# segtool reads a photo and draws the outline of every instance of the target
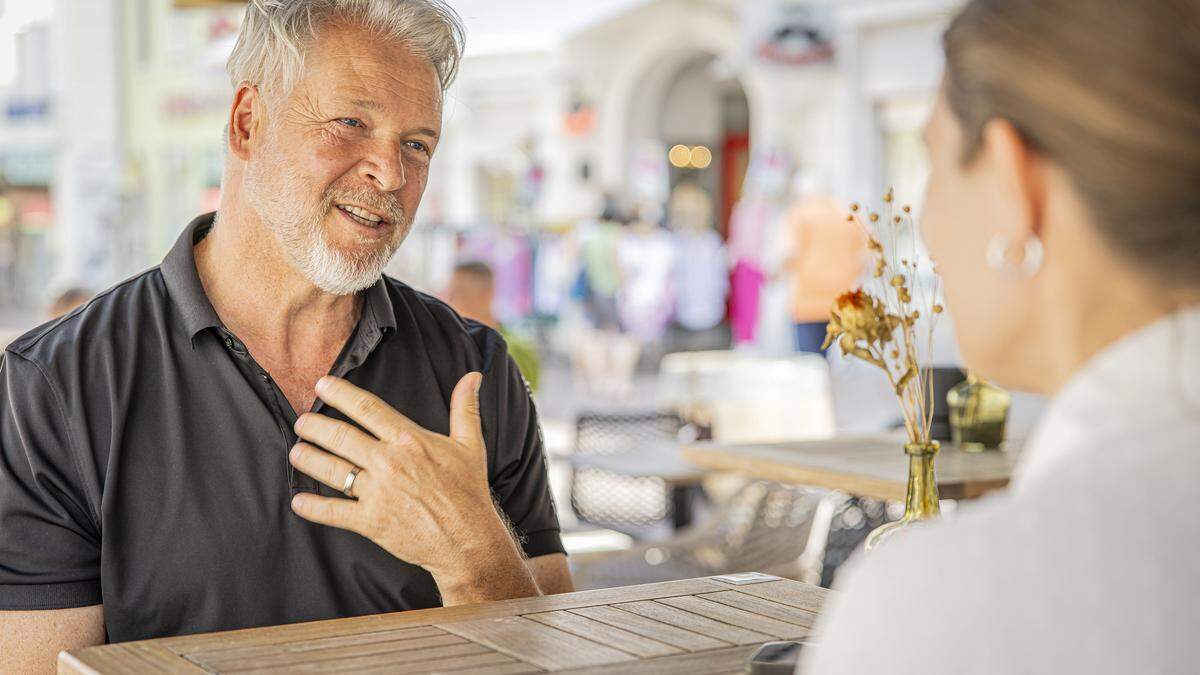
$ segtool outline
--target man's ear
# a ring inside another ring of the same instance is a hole
[[[1009,219],[1017,229],[1007,233],[1014,242],[1023,242],[1031,236],[1042,236],[1047,174],[1044,158],[1031,148],[1016,128],[1008,120],[994,118],[985,125],[982,136],[983,144],[983,154],[990,165],[989,170],[1002,199],[999,203],[1007,203],[1013,211]]]
[[[243,82],[238,87],[234,98],[227,127],[227,140],[229,152],[244,161],[248,161],[261,133],[266,112],[263,98],[256,86]]]

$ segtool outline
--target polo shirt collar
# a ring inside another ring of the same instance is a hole
[[[160,266],[171,302],[176,306],[183,320],[183,325],[189,337],[194,339],[195,335],[207,328],[220,328],[222,323],[206,295],[197,272],[194,255],[194,246],[207,235],[214,223],[216,213],[207,213],[192,220],[184,229]]]
[[[194,255],[194,248],[208,233],[214,225],[216,216],[215,212],[199,216],[188,224],[166,256],[160,267],[170,297],[182,316],[184,327],[190,339],[206,328],[222,328],[222,323],[206,294],[198,275]],[[394,309],[383,275],[363,293],[363,315],[360,321],[369,331],[372,327],[380,334],[365,336],[373,343],[396,330],[397,324]]]
[[[388,290],[386,281],[382,276],[370,287],[363,291],[363,314],[364,318],[369,315],[373,318],[373,323],[380,331],[382,336],[395,332],[397,328],[397,323],[394,308]]]

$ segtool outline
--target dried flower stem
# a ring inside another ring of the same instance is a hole
[[[921,367],[921,344],[916,323],[924,317],[927,331],[923,336],[926,356],[931,355],[934,327],[942,309],[936,302],[939,290],[937,274],[932,275],[932,284],[921,284],[920,256],[913,239],[911,248],[902,254],[899,250],[904,229],[915,231],[910,207],[905,206],[897,211],[893,190],[889,190],[883,199],[886,217],[871,211],[864,220],[859,204],[852,205],[847,220],[865,230],[875,266],[868,288],[841,295],[832,309],[826,347],[836,341],[844,352],[882,369],[898,398],[910,443],[928,443],[931,439],[933,405],[932,396],[932,371]]]

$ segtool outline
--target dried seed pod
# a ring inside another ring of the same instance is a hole
[[[902,209],[904,213],[911,213],[911,206],[907,205],[904,205]]]
[[[855,202],[850,205],[850,209],[852,212],[856,212],[860,209],[860,205],[859,204]]]
[[[906,281],[904,275],[897,275],[893,276],[890,282],[892,286],[899,288],[903,287]]]
[[[939,304],[935,304],[932,308],[933,314],[940,314],[944,312],[944,307]]]
[[[869,217],[870,222],[874,223],[879,221],[879,214],[875,213],[871,213]]]

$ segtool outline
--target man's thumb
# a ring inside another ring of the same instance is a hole
[[[482,383],[482,373],[472,372],[464,376],[458,383],[452,393],[450,405],[450,437],[463,444],[476,449],[484,449],[482,434],[479,401],[479,390]]]

